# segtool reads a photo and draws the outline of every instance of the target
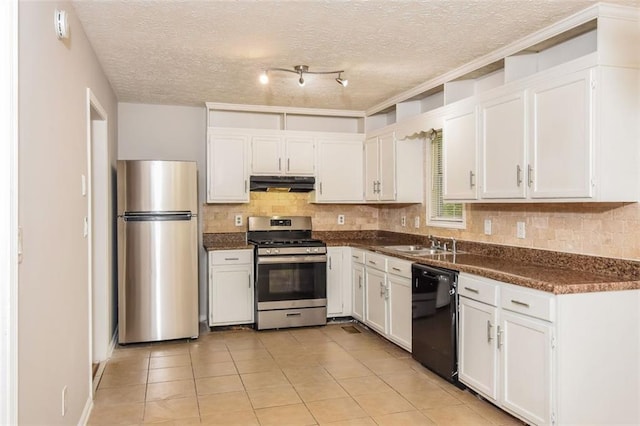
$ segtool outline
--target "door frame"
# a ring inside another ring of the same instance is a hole
[[[98,302],[102,304],[98,309],[94,309],[94,299],[96,280],[94,280],[94,270],[98,269],[95,260],[96,254],[104,256],[102,271],[106,276],[103,282],[104,288],[98,290],[110,291],[111,280],[111,266],[108,260],[110,255],[109,240],[111,236],[109,229],[109,188],[110,170],[108,140],[108,115],[91,89],[87,88],[86,106],[87,138],[87,175],[86,182],[88,230],[87,237],[88,261],[88,308],[89,356],[89,381],[93,396],[96,387],[93,378],[92,365],[94,361],[94,339],[101,339],[101,344],[104,348],[98,361],[102,364],[108,356],[109,338],[109,325],[108,316],[97,319],[93,315],[97,312],[108,313],[111,308],[108,297],[99,297]],[[95,221],[94,206],[97,197],[102,199],[104,205],[105,213],[100,221]],[[101,173],[102,180],[95,179],[101,186],[94,192],[94,176],[96,172]],[[96,232],[98,239],[94,233],[96,227],[105,228],[100,232]],[[97,328],[106,332],[106,334],[93,332]],[[103,250],[97,250],[96,244],[104,245]]]
[[[0,3],[0,27],[5,28],[0,34],[0,57],[9,59],[0,63],[0,140],[8,142],[0,144],[0,205],[10,207],[0,209],[0,371],[6,372],[0,376],[0,424],[17,424],[18,416],[18,266],[21,257],[19,244],[18,209],[18,70],[18,0],[5,0]]]

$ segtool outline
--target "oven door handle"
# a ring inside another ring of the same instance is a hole
[[[327,255],[321,255],[301,256],[295,255],[297,256],[268,256],[258,257],[257,264],[275,264],[298,263],[327,263]]]

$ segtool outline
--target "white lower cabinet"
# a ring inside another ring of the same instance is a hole
[[[221,250],[209,252],[209,326],[215,326],[254,323],[254,293],[253,270],[253,250]]]
[[[498,351],[495,340],[495,331],[497,324],[497,308],[465,297],[459,297],[459,349],[459,355],[458,364],[460,380],[493,402],[497,402],[498,398],[497,390],[498,382]]]
[[[410,352],[411,350],[412,328],[412,310],[410,309],[412,302],[411,271],[411,262],[388,258],[388,271],[387,278],[388,296],[389,314],[388,337],[392,341]]]
[[[388,296],[386,282],[386,272],[367,266],[365,272],[365,323],[373,329],[383,335],[387,335],[387,325],[388,307],[387,300]]]
[[[365,318],[364,310],[365,304],[365,278],[364,253],[362,250],[352,249],[351,254],[351,285],[353,290],[352,295],[352,316],[358,320],[364,322]]]
[[[498,338],[499,349],[501,353],[502,375],[501,385],[502,389],[502,407],[520,416],[533,424],[553,424],[552,407],[552,349],[553,325],[548,322],[503,310],[501,314],[500,327],[500,334]]]
[[[352,281],[354,298],[353,309],[353,316],[389,340],[409,351],[411,350],[411,328],[412,324],[411,307],[411,262],[398,259],[367,251],[354,250],[352,257],[353,262],[352,271]]]
[[[610,291],[558,295],[500,282],[466,273],[460,273],[458,285],[459,293],[459,341],[458,349],[460,381],[502,408],[532,425],[557,424],[640,424],[640,411],[637,403],[640,399],[640,365],[637,361],[638,339],[632,336],[640,336],[640,290]]]
[[[326,277],[327,289],[327,318],[335,317],[346,316],[351,315],[351,273],[349,253],[350,249],[347,247],[327,247],[327,273]]]
[[[532,424],[552,424],[554,417],[552,402],[552,346],[554,327],[555,300],[553,294],[524,288],[461,272],[458,283],[459,293],[459,380],[502,408]]]

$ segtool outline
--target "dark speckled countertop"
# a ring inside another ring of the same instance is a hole
[[[328,231],[314,233],[314,237],[322,239],[330,246],[349,246],[377,252],[418,263],[446,268],[478,275],[504,282],[558,294],[565,294],[640,289],[640,262],[636,261],[557,252],[463,241],[458,242],[459,253],[427,256],[416,256],[404,254],[383,247],[393,245],[426,244],[425,237],[417,235],[395,233],[384,231]],[[246,242],[244,232],[231,234],[204,234],[204,246],[208,250],[251,248]]]

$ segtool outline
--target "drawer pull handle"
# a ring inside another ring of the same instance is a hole
[[[491,342],[492,338],[491,331],[492,327],[493,327],[490,321],[491,320],[487,320],[487,342]]]
[[[399,272],[401,272],[401,269],[394,267],[392,267],[392,270]]]
[[[228,258],[225,257],[224,260],[227,261],[238,261],[239,259],[238,257]]]
[[[297,316],[301,316],[301,313],[300,312],[297,312],[293,313],[287,313],[286,316],[288,317]]]
[[[516,305],[522,306],[528,308],[531,306],[527,303],[515,300],[512,299],[511,302],[512,303]]]
[[[479,292],[478,290],[473,288],[467,287],[465,285],[464,289],[470,292],[478,294]]]
[[[373,261],[369,261],[370,264],[376,265],[377,263]]]

